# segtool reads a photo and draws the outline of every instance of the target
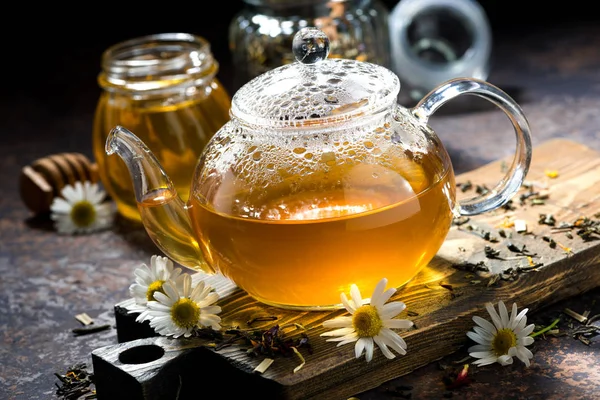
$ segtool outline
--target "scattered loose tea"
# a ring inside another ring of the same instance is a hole
[[[93,320],[87,313],[82,313],[75,315],[75,319],[79,321],[81,324],[85,326],[93,324],[94,321]]]
[[[530,337],[535,337],[543,334],[551,330],[560,322],[560,318],[557,318],[549,325],[537,331],[530,334]]]
[[[515,220],[514,223],[515,231],[519,233],[523,232],[527,232],[527,226],[526,221],[522,220],[518,219],[520,220]]]
[[[235,343],[241,340],[250,346],[247,350],[247,354],[254,356],[264,355],[273,359],[278,355],[284,356],[299,355],[299,348],[306,348],[309,354],[312,354],[312,347],[309,342],[309,338],[305,333],[301,333],[297,338],[286,337],[283,333],[280,326],[278,324],[266,330],[245,331],[236,328],[226,330],[225,334],[229,336],[224,338],[214,345],[214,350],[218,351]],[[297,369],[301,368],[305,364],[301,364]],[[303,357],[301,357],[302,362],[305,362]]]
[[[265,372],[271,365],[274,361],[274,359],[270,358],[265,358],[253,371],[261,374]]]
[[[551,226],[553,226],[556,224],[556,220],[552,214],[548,214],[540,213],[539,216],[538,222],[539,224],[543,224]]]
[[[473,188],[473,185],[471,181],[469,180],[463,183],[457,183],[457,185],[463,193]]]
[[[567,315],[581,323],[583,323],[587,322],[588,319],[582,315],[568,308],[566,308],[562,311]]]
[[[96,399],[95,389],[93,388],[94,380],[93,374],[87,371],[87,366],[84,362],[70,367],[65,374],[61,374],[55,373],[54,375],[59,379],[60,383],[54,383],[57,387],[56,394],[60,400],[91,399]]]
[[[299,358],[301,362],[298,366],[294,368],[293,373],[295,373],[302,368],[305,364],[305,360],[301,353],[296,349],[298,348],[291,346],[293,347],[291,347],[294,352]]]
[[[443,379],[446,389],[455,389],[467,385],[471,382],[469,375],[468,377],[469,364],[465,364],[458,372],[454,369],[444,376]]]
[[[95,326],[91,325],[83,328],[79,328],[71,329],[73,333],[79,336],[84,335],[95,333],[109,329],[112,326],[109,324],[105,324],[101,325],[97,325]]]
[[[484,248],[484,253],[487,258],[496,259],[502,259],[500,256],[500,251],[495,249],[490,246],[486,245]]]
[[[480,195],[484,195],[488,193],[490,191],[488,187],[484,184],[480,185],[476,185],[476,193]]]
[[[277,320],[278,317],[276,316],[260,316],[262,317],[257,317],[250,319],[252,320],[247,321],[247,325],[250,326],[254,323],[256,322],[263,321],[273,321]]]

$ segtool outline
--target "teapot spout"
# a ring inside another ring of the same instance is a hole
[[[135,195],[143,224],[148,234],[157,247],[174,261],[185,267],[210,273],[214,272],[204,259],[193,229],[186,205],[177,194],[176,189],[156,158],[144,143],[130,131],[121,126],[117,126],[109,133],[106,143],[105,150],[107,155],[118,154],[128,168],[132,181]]]

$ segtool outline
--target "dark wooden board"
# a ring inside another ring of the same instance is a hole
[[[547,186],[542,191],[548,195],[543,204],[519,203],[519,196],[530,189],[523,188],[513,199],[514,209],[501,209],[471,218],[467,223],[453,226],[442,248],[429,265],[405,287],[400,288],[392,300],[402,300],[408,307],[399,317],[414,320],[415,328],[401,333],[408,345],[408,353],[389,361],[378,350],[370,363],[354,358],[353,343],[339,347],[319,336],[323,331],[322,322],[346,312],[294,312],[261,305],[223,278],[194,273],[194,279],[208,279],[221,294],[223,326],[262,331],[276,324],[286,328],[286,336],[296,337],[302,332],[307,333],[314,353],[302,351],[306,364],[294,374],[300,360],[296,357],[278,357],[262,375],[252,371],[265,358],[247,355],[248,346],[242,342],[216,351],[205,347],[211,340],[153,337],[130,320],[135,317],[121,313],[129,300],[117,305],[117,328],[126,342],[97,349],[91,353],[98,379],[97,390],[100,399],[110,397],[109,384],[115,376],[127,377],[131,398],[153,399],[151,392],[167,385],[181,394],[198,380],[210,379],[222,376],[239,383],[226,389],[239,394],[255,393],[270,398],[297,399],[343,399],[410,372],[470,344],[466,334],[473,326],[473,315],[487,317],[485,302],[503,300],[510,306],[515,301],[520,308],[528,307],[533,312],[561,300],[600,286],[600,240],[584,241],[573,228],[571,240],[562,232],[555,233],[550,225],[538,223],[541,214],[552,215],[557,222],[573,222],[580,217],[594,217],[600,210],[600,154],[581,144],[563,139],[555,139],[534,148],[532,165],[526,181]],[[457,182],[492,187],[503,174],[502,169],[508,160],[499,160],[476,170],[457,176]],[[118,359],[123,351],[148,344],[162,348],[164,355],[147,363],[125,363]],[[527,232],[517,233],[513,228],[502,224],[516,219],[527,221]],[[508,250],[509,243],[536,255],[530,260]],[[257,322],[248,327],[247,322],[259,316],[275,316],[278,320]],[[485,255],[485,245],[497,250],[501,259],[491,259]],[[483,262],[489,271],[468,271],[464,267]],[[475,190],[457,191],[460,198],[475,195]],[[519,267],[529,268],[532,262],[540,264],[537,268],[516,272]],[[491,241],[480,235],[482,230],[499,240]],[[552,238],[557,245],[552,248],[543,236]],[[552,179],[546,173],[552,169],[559,175]],[[296,322],[308,330],[293,328]],[[507,234],[506,239],[499,234],[500,228]],[[173,375],[180,363],[180,373]],[[190,368],[198,373],[190,376]]]

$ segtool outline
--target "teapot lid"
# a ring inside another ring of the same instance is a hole
[[[231,115],[248,123],[280,128],[289,127],[312,126],[332,122],[351,120],[354,116],[372,114],[388,107],[392,101],[395,102],[400,89],[399,78],[389,69],[372,63],[346,59],[327,59],[329,51],[329,40],[325,33],[315,27],[302,28],[294,37],[292,48],[297,61],[273,69],[253,79],[240,88],[232,97]]]

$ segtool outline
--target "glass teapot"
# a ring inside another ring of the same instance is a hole
[[[355,60],[327,59],[329,44],[326,34],[311,27],[300,30],[293,39],[293,51],[298,62],[278,67],[251,80],[233,95],[229,121],[214,135],[199,158],[187,203],[179,198],[172,183],[148,148],[131,132],[121,125],[112,129],[106,143],[107,154],[118,153],[130,170],[142,219],[149,236],[165,254],[183,266],[228,277],[254,299],[269,305],[297,310],[328,310],[342,307],[339,296],[354,284],[369,294],[380,279],[387,278],[390,286],[402,287],[427,265],[443,244],[455,216],[481,214],[502,206],[514,195],[525,179],[531,160],[530,126],[519,105],[500,89],[480,80],[469,78],[452,79],[429,92],[414,108],[408,109],[396,103],[401,85],[397,76],[385,67]],[[495,188],[477,197],[458,201],[451,159],[434,131],[427,124],[428,118],[443,104],[461,94],[475,94],[496,104],[510,119],[518,140],[513,163]]]

